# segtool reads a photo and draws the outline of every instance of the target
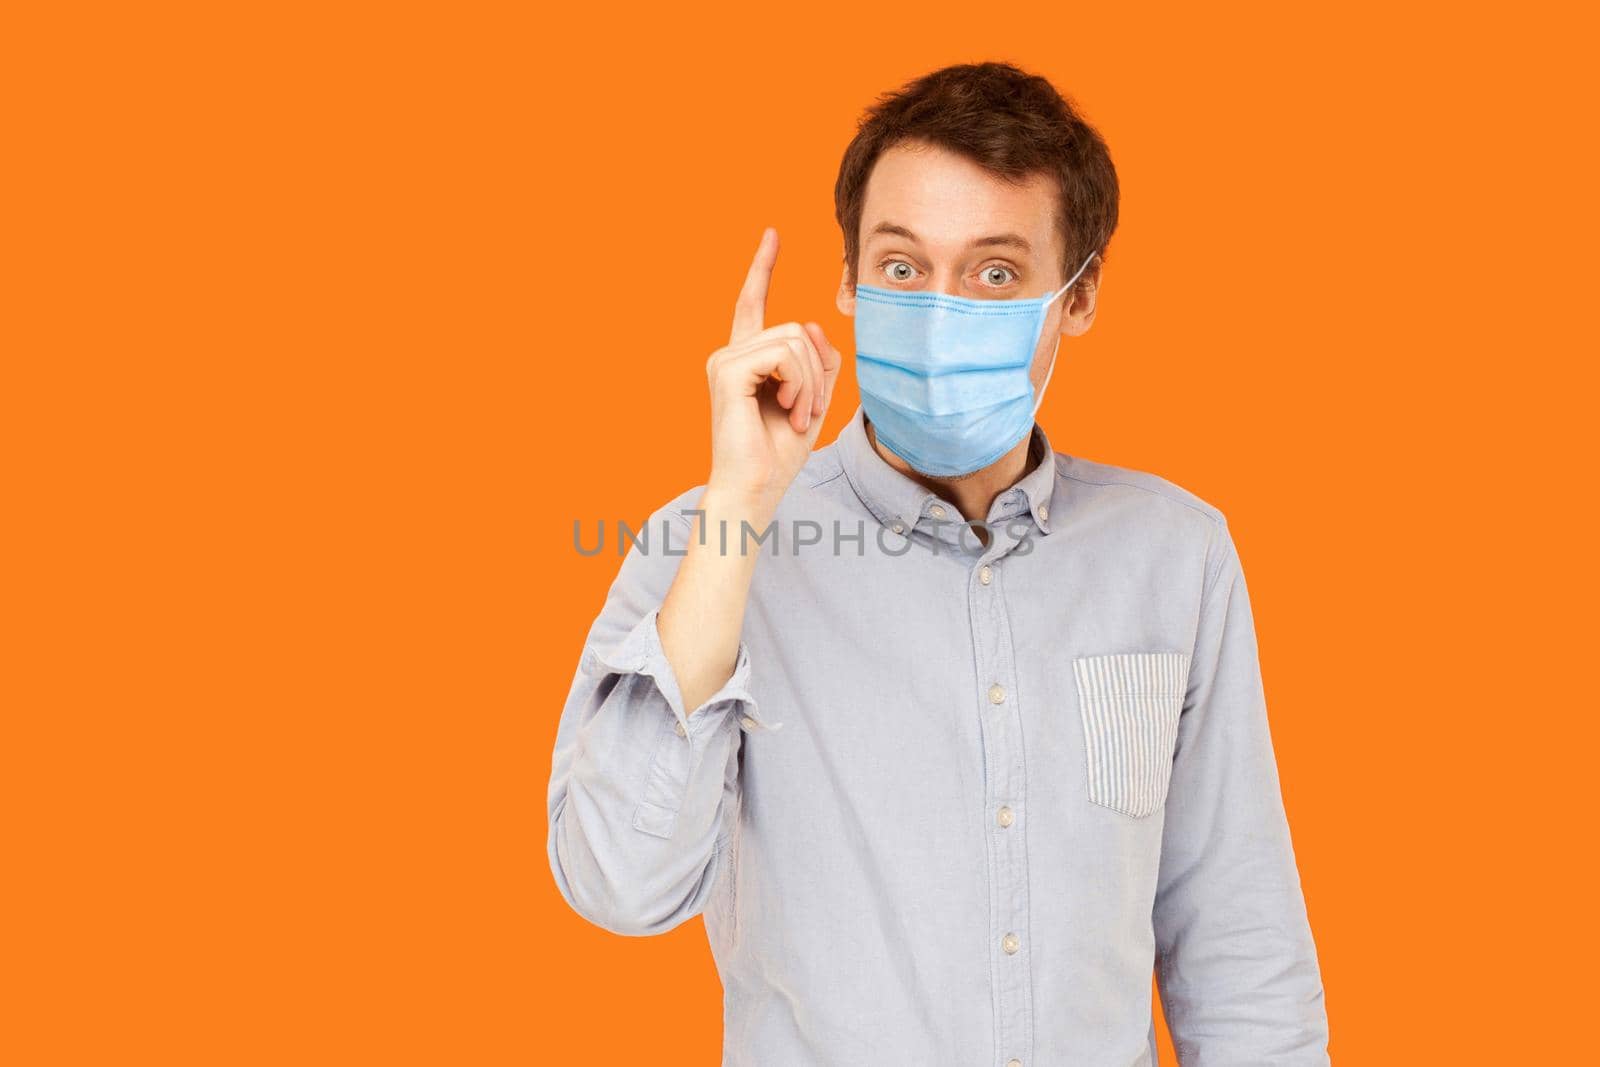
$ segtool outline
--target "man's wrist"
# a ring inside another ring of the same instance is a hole
[[[763,525],[773,517],[783,494],[708,485],[702,494],[699,509],[709,516],[725,517],[735,521],[742,519],[749,521],[754,525]]]

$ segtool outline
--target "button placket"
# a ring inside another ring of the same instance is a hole
[[[1015,542],[1002,531],[969,574],[969,613],[980,683],[978,698],[982,742],[984,819],[990,821],[986,839],[992,889],[990,923],[996,1048],[1007,1054],[1029,1056],[1032,1045],[1032,998],[1029,953],[1023,951],[1028,928],[1028,901],[1026,835],[1013,825],[1025,799],[1021,707],[1015,689],[1015,665],[1013,643],[998,568],[993,562]]]

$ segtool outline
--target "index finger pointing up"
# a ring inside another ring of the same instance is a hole
[[[776,229],[769,226],[764,231],[736,304],[729,343],[735,343],[764,330],[766,299],[770,280],[778,249],[778,237]]]

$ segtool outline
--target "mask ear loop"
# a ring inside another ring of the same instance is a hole
[[[1053,373],[1059,351],[1060,337],[1059,331],[1056,344],[1045,379],[1038,391],[1033,413],[1036,416]],[[1058,296],[1070,288],[1098,253],[1091,253],[1078,270],[1066,284],[1052,294],[1045,302],[1045,307]]]

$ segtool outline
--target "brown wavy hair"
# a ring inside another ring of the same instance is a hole
[[[1056,222],[1064,244],[1063,278],[1096,251],[1102,261],[1118,219],[1119,189],[1116,172],[1102,136],[1049,81],[1003,61],[946,66],[884,94],[864,114],[842,160],[835,188],[835,213],[843,233],[850,285],[856,282],[860,249],[860,225],[867,180],[881,152],[903,142],[925,142],[957,152],[1004,179],[1019,180],[1039,171],[1055,177],[1061,196]]]

